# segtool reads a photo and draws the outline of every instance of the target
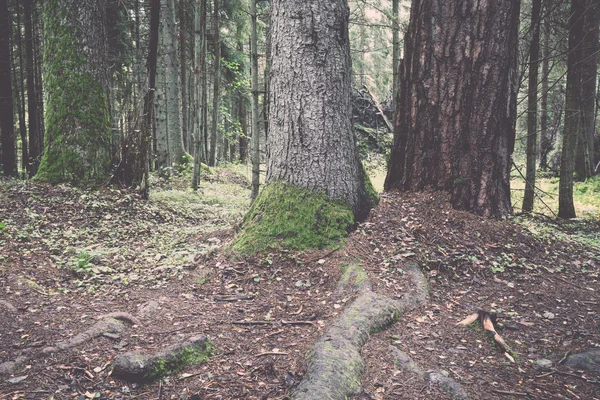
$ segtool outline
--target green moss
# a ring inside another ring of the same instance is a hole
[[[205,363],[213,355],[215,351],[214,345],[208,340],[202,345],[192,345],[181,348],[174,357],[163,357],[156,359],[153,363],[151,371],[148,374],[148,379],[153,380],[160,379],[182,370],[189,365],[197,365]]]
[[[296,250],[310,248],[325,248],[338,245],[341,239],[345,238],[354,222],[352,210],[348,205],[340,201],[332,201],[323,193],[310,190],[297,188],[280,182],[272,182],[263,189],[251,207],[242,225],[242,230],[231,247],[232,250],[244,253],[252,253],[261,252],[270,248],[283,248]]]
[[[80,30],[59,0],[47,0],[44,9],[44,88],[46,93],[44,151],[36,179],[53,183],[63,182],[90,183],[103,181],[108,177],[111,167],[111,126],[107,95],[102,83],[102,71],[94,73],[91,67],[93,60],[88,60],[82,49]]]
[[[374,207],[378,205],[379,201],[379,197],[377,192],[372,184],[371,180],[368,174],[363,170],[364,181],[364,185],[367,196],[368,199],[372,207]]]

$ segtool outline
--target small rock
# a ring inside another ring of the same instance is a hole
[[[23,375],[25,376],[20,376],[13,378],[7,380],[7,382],[11,383],[12,384],[17,384],[22,382],[29,377],[27,376],[29,375]]]
[[[552,361],[547,359],[537,359],[535,363],[537,367],[544,369],[550,369],[552,366]]]
[[[543,313],[543,317],[547,319],[552,320],[555,318],[555,314],[554,314],[550,312],[547,311]]]

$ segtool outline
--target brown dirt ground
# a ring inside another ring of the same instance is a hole
[[[336,292],[342,262],[361,258],[376,291],[399,298],[406,285],[403,267],[417,263],[430,280],[431,303],[402,317],[394,327],[373,336],[363,350],[367,368],[362,380],[364,391],[353,399],[446,399],[448,395],[412,374],[396,369],[388,346],[395,345],[410,354],[424,370],[442,370],[462,384],[473,399],[513,398],[493,390],[517,392],[530,399],[600,398],[600,376],[559,366],[552,375],[535,367],[536,359],[560,360],[566,352],[600,347],[598,270],[600,259],[598,250],[568,238],[572,229],[598,232],[598,223],[562,226],[546,221],[489,221],[450,208],[444,195],[432,193],[410,195],[386,194],[372,216],[353,233],[342,251],[279,252],[259,257],[236,257],[209,250],[231,239],[233,230],[222,229],[200,234],[194,231],[180,240],[197,247],[197,255],[176,265],[161,265],[163,257],[149,238],[162,234],[158,227],[198,225],[207,214],[194,219],[175,210],[150,208],[131,193],[104,189],[94,203],[82,201],[82,193],[65,186],[26,185],[0,185],[0,221],[9,221],[0,238],[0,299],[16,306],[18,313],[0,310],[0,362],[11,361],[28,350],[34,356],[11,377],[28,377],[15,385],[0,377],[0,399],[73,399],[284,399],[305,373],[305,353],[352,299],[352,294]],[[216,346],[216,354],[207,364],[191,367],[156,384],[135,385],[111,377],[109,364],[119,353],[139,349],[151,351],[200,333],[206,334]],[[156,312],[115,339],[100,337],[75,348],[45,357],[39,351],[86,329],[100,316],[119,311],[135,314],[151,300],[160,305]],[[59,262],[72,236],[80,241],[83,234],[120,248],[119,252],[97,256],[93,263],[121,275],[113,281],[111,271],[100,274],[73,273],[67,264]],[[517,354],[517,364],[511,364],[478,327],[462,328],[454,324],[478,309],[498,312],[499,332]],[[215,302],[215,295],[252,294],[255,299],[235,302]],[[266,325],[233,325],[233,321],[261,321]],[[304,324],[284,324],[293,320]]]

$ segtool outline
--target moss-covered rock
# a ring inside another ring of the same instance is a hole
[[[296,250],[310,248],[325,248],[338,245],[341,239],[345,238],[354,222],[354,217],[351,208],[343,202],[329,199],[324,193],[306,189],[302,189],[279,182],[271,182],[262,191],[252,205],[242,225],[242,229],[231,247],[232,250],[244,253],[254,253],[263,251],[270,248],[283,248]]]
[[[167,376],[182,370],[189,365],[197,365],[206,362],[214,353],[214,347],[211,341],[203,335],[193,337],[182,343],[176,344],[166,348],[154,354],[145,354],[141,352],[131,352],[120,355],[115,360],[113,366],[113,376],[129,381],[138,382],[150,382]]]

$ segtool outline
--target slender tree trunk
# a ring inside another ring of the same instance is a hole
[[[44,23],[47,34],[45,43],[44,74],[47,78],[46,90],[48,111],[45,115],[48,129],[45,136],[45,150],[36,178],[53,182],[69,181],[85,183],[104,180],[108,176],[111,166],[111,125],[108,100],[108,90],[109,86],[106,32],[106,0],[48,0],[45,5]]]
[[[35,92],[35,96],[37,103],[37,124],[39,128],[38,145],[42,152],[44,151],[45,135],[44,107],[43,76],[43,68],[42,43],[44,39],[43,27],[44,27],[43,19],[39,14],[39,6],[35,6],[33,9],[33,31],[34,45],[33,49],[35,74],[34,72]],[[41,4],[38,1],[36,4]]]
[[[585,7],[585,0],[572,0],[569,21],[569,49],[567,63],[567,79],[563,141],[560,171],[559,194],[559,217],[568,219],[576,216],[573,199],[573,191],[575,156],[578,136],[582,130],[581,89],[582,65],[582,42],[584,35],[583,27]]]
[[[179,38],[180,66],[181,88],[181,113],[182,117],[181,132],[184,143],[184,149],[191,152],[190,145],[190,139],[188,129],[188,121],[189,113],[187,87],[187,68],[186,45],[186,11],[185,0],[179,0],[179,17],[180,21]]]
[[[10,46],[11,48],[10,36],[11,24],[7,0],[0,0],[0,126],[2,150],[2,159],[3,175],[6,177],[16,177],[17,173],[17,165],[15,141],[14,126],[14,116],[11,65]]]
[[[546,19],[544,22],[543,48],[542,65],[542,77],[540,109],[540,132],[541,136],[540,141],[540,169],[544,170],[548,170],[548,162],[547,157],[552,147],[550,139],[550,133],[548,127],[548,113],[549,79],[549,60],[550,52],[549,35]]]
[[[351,67],[348,28],[349,9],[346,0],[322,1],[278,0],[271,3],[271,43],[272,55],[270,77],[270,99],[269,124],[271,131],[268,137],[267,183],[279,181],[298,188],[321,191],[331,199],[340,200],[349,206],[357,220],[365,219],[376,199],[359,159],[351,119]]]
[[[410,21],[401,68],[396,126],[385,189],[420,190],[428,187],[449,191],[453,207],[486,216],[500,216],[512,213],[509,178],[515,131],[516,114],[518,17],[520,2],[516,0],[497,2],[430,0],[413,0]]]
[[[252,185],[251,198],[253,202],[258,195],[260,187],[260,140],[258,108],[259,101],[258,92],[258,54],[257,23],[257,15],[256,4],[257,0],[251,0],[251,10],[250,8],[251,19],[251,98],[252,148]]]
[[[198,119],[196,127],[194,161],[194,168],[192,186],[195,192],[199,186],[201,167],[201,163],[203,159],[203,137],[206,132],[206,110],[207,106],[206,99],[207,86],[206,71],[206,52],[207,48],[206,33],[207,0],[196,0],[196,12],[195,21],[196,43],[195,52],[197,57],[196,68],[197,96],[199,103],[199,112],[197,113]]]
[[[181,162],[185,153],[183,142],[181,118],[181,108],[179,70],[177,67],[178,58],[177,39],[177,34],[174,11],[174,0],[167,0],[162,3],[163,31],[165,70],[165,83],[166,99],[167,125],[169,149],[169,166]]]
[[[25,68],[23,55],[24,51],[24,48],[22,44],[21,19],[21,2],[18,0],[16,2],[16,14],[17,18],[16,33],[19,62],[18,95],[19,97],[16,103],[18,108],[19,122],[19,128],[21,140],[21,170],[26,171],[28,170],[27,166],[29,161],[28,148],[28,143],[25,112],[25,89],[24,68]]]
[[[581,146],[578,146],[578,152],[577,161],[582,159],[584,166],[576,164],[576,170],[581,180],[588,178],[594,175],[595,163],[595,128],[596,106],[596,87],[598,76],[597,70],[599,53],[598,38],[600,11],[600,1],[596,0],[588,0],[586,6],[586,10],[584,18],[584,35],[582,51],[583,62],[582,69],[582,104],[583,118]]]
[[[529,213],[533,211],[534,202],[536,177],[537,137],[537,114],[538,92],[538,78],[540,30],[541,0],[533,0],[531,21],[532,29],[532,36],[530,45],[529,58],[530,62],[529,67],[528,98],[527,139],[527,145],[526,152],[527,156],[526,179],[526,183],[522,208],[522,212]]]
[[[214,50],[214,54],[213,97],[213,103],[211,123],[210,149],[209,162],[209,166],[216,166],[216,161],[217,147],[218,121],[220,109],[220,62],[221,54],[220,31],[220,19],[219,0],[214,0],[214,7],[213,12],[214,16],[213,20]]]
[[[237,105],[237,112],[238,118],[241,128],[242,133],[238,138],[239,159],[240,163],[244,164],[247,162],[248,154],[248,145],[249,141],[248,139],[247,118],[247,114],[244,96],[239,95]]]
[[[38,103],[36,98],[35,77],[34,54],[33,31],[33,19],[32,8],[33,0],[24,0],[24,14],[25,36],[27,83],[28,118],[29,140],[29,153],[28,168],[29,176],[33,177],[36,173],[39,166],[42,150],[40,143],[41,133],[38,118]]]
[[[392,120],[395,121],[396,107],[398,91],[398,73],[400,54],[399,26],[398,22],[399,14],[399,0],[392,0],[392,8],[393,18],[392,22],[393,36],[393,42],[392,57],[393,61],[392,66],[393,70],[392,85],[392,108],[394,115]]]

